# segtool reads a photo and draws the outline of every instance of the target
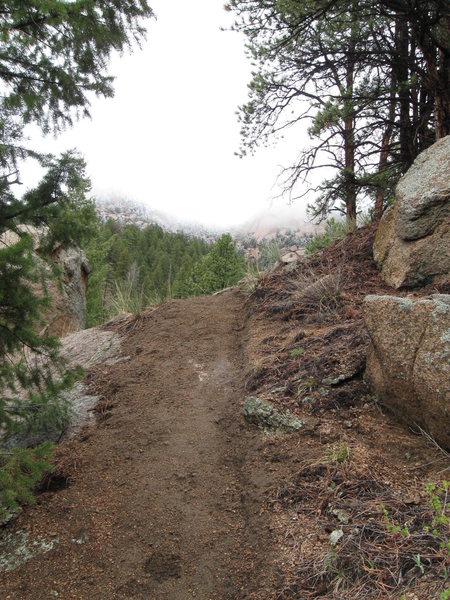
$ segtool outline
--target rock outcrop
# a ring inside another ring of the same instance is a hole
[[[56,279],[52,275],[48,266],[39,256],[39,246],[44,230],[31,227],[23,228],[33,239],[36,263],[48,272],[47,291],[52,300],[52,306],[42,317],[43,323],[40,327],[45,333],[62,337],[68,334],[84,329],[86,322],[86,295],[88,279],[90,269],[86,255],[79,247],[74,246],[67,248],[56,246],[53,251],[53,258],[60,271],[60,276]],[[18,235],[11,231],[7,231],[0,238],[1,243],[12,245],[18,241]],[[38,295],[43,293],[42,288],[37,284],[33,287]]]
[[[438,283],[450,280],[450,136],[446,136],[418,156],[415,162],[398,184],[396,189],[394,206],[386,212],[381,221],[374,243],[374,257],[381,270],[381,274],[387,283],[395,288],[414,287],[434,282]]]
[[[418,425],[427,432],[444,448],[450,448],[450,295],[441,294],[415,300],[390,296],[366,296],[364,303],[364,318],[372,343],[367,360],[366,379],[383,404],[390,408],[399,418],[412,425]]]
[[[61,269],[61,287],[56,282],[52,282],[50,293],[54,300],[54,307],[45,317],[49,332],[60,337],[84,329],[86,324],[86,296],[88,280],[90,269],[85,253],[79,247],[70,247],[66,249],[59,247],[53,251],[53,257]]]
[[[121,350],[122,336],[116,332],[103,330],[99,326],[73,333],[66,336],[61,341],[61,356],[67,369],[74,369],[79,366],[86,370],[100,364],[111,365],[130,360],[129,356],[121,356]],[[72,389],[62,392],[61,400],[65,403],[69,403],[71,409],[70,418],[63,430],[58,424],[52,431],[45,428],[17,434],[7,440],[6,445],[24,447],[32,446],[47,440],[58,441],[63,435],[70,438],[91,422],[94,417],[93,411],[100,398],[91,393],[84,381],[77,381]],[[28,358],[46,364],[46,359],[29,354]],[[17,394],[23,402],[26,398],[26,391],[19,388]],[[5,442],[0,432],[0,445]],[[58,378],[57,372],[52,369],[54,377]]]

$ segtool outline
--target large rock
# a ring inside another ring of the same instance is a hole
[[[95,327],[73,333],[68,335],[61,340],[61,356],[67,369],[75,369],[78,365],[87,370],[99,364],[112,365],[129,360],[130,356],[121,356],[122,336],[115,332]],[[2,432],[0,432],[0,447],[3,445],[25,447],[32,446],[47,440],[58,441],[63,434],[67,437],[71,437],[92,421],[94,417],[93,411],[100,398],[91,393],[84,381],[78,381],[72,389],[62,392],[61,401],[70,405],[70,417],[64,428],[57,424],[51,431],[46,428],[23,432],[7,438],[2,437]],[[28,353],[27,358],[45,367],[48,359]],[[19,387],[14,394],[22,401],[26,400],[28,392]],[[52,367],[53,376],[58,379],[58,372]],[[12,392],[5,391],[3,395],[12,397]]]
[[[374,243],[374,257],[386,282],[396,288],[407,287],[414,287],[432,282],[438,283],[450,280],[450,136],[446,136],[417,157],[416,161],[397,185],[394,206],[386,212],[381,221]]]
[[[63,248],[58,246],[53,253],[53,257],[61,269],[61,287],[54,282],[50,290],[54,303],[53,309],[45,317],[49,332],[60,337],[84,329],[86,325],[86,296],[88,280],[90,269],[86,255],[80,248],[76,247]]]
[[[364,303],[364,318],[372,343],[367,360],[366,379],[383,404],[390,408],[398,417],[410,424],[419,426],[426,431],[443,447],[450,449],[450,295],[434,295],[425,299],[414,300],[387,296],[366,296]]]

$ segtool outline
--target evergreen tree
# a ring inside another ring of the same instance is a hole
[[[4,243],[0,248],[0,435],[2,439],[13,430],[61,424],[68,412],[59,399],[59,390],[70,385],[73,375],[61,373],[55,380],[54,370],[58,360],[57,341],[37,334],[40,311],[49,301],[46,295],[38,296],[31,286],[44,276],[33,255],[33,242],[27,230],[28,226],[45,226],[45,236],[40,245],[41,258],[48,261],[48,254],[56,241],[64,244],[82,240],[93,214],[93,208],[86,199],[89,183],[84,175],[82,160],[72,152],[57,160],[28,149],[23,128],[32,123],[46,133],[70,125],[77,116],[89,114],[89,93],[111,97],[113,80],[107,73],[107,64],[112,51],[121,51],[142,40],[145,33],[143,20],[152,14],[146,0],[31,0],[27,2],[8,0],[0,6],[0,77],[2,88],[0,103],[0,231]],[[29,498],[28,492],[45,466],[46,447],[29,453],[12,451],[0,454],[0,507],[13,507],[18,500]],[[21,198],[16,198],[14,186],[20,182],[21,160],[28,157],[36,159],[48,170],[41,183]],[[9,243],[4,242],[7,231],[17,236]]]
[[[194,265],[190,287],[192,295],[209,294],[235,284],[241,279],[244,273],[245,260],[243,256],[237,254],[235,245],[230,234],[223,234],[216,242],[209,253]]]
[[[191,239],[184,235],[164,231],[157,225],[148,226],[141,230],[134,225],[121,226],[116,222],[109,220],[103,224],[97,219],[97,227],[85,249],[91,266],[90,282],[87,297],[87,319],[89,326],[104,322],[118,310],[130,312],[138,307],[142,308],[170,297],[187,297],[193,293],[190,286],[193,267],[196,262],[210,250],[209,244],[197,238]],[[124,302],[128,298],[130,302]]]
[[[25,2],[18,0],[3,1],[0,11],[0,76],[3,87],[0,102],[0,129],[2,140],[0,163],[3,183],[17,181],[19,174],[17,160],[27,155],[37,157],[36,153],[29,150],[24,146],[23,129],[27,123],[35,123],[45,132],[59,129],[63,126],[72,124],[74,116],[89,114],[89,94],[113,96],[113,80],[105,70],[112,51],[122,51],[135,41],[139,42],[144,35],[143,19],[152,15],[146,0],[76,0],[72,2],[61,0],[32,0]]]
[[[449,115],[450,45],[450,6],[447,0],[420,2],[409,0],[384,0],[376,2],[364,0],[232,0],[228,6],[236,15],[235,28],[246,35],[255,68],[249,87],[249,100],[240,110],[243,143],[242,154],[278,136],[304,119],[310,119],[309,134],[313,142],[309,148],[301,147],[296,161],[284,170],[284,188],[294,197],[304,197],[304,185],[297,194],[298,185],[315,169],[326,167],[334,170],[334,176],[312,190],[319,193],[312,213],[325,218],[330,209],[341,209],[350,221],[355,219],[358,197],[376,197],[378,216],[400,173],[405,172],[419,152],[450,131]]]

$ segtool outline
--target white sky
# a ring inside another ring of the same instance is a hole
[[[269,208],[285,213],[287,199],[270,201],[280,193],[274,182],[281,166],[294,158],[298,149],[309,141],[305,132],[291,144],[279,144],[276,148],[262,149],[253,157],[239,158],[233,154],[239,147],[239,125],[236,114],[237,107],[246,101],[251,68],[244,51],[244,38],[235,33],[220,31],[220,27],[229,25],[232,17],[223,10],[223,0],[197,0],[191,4],[184,0],[150,0],[158,19],[149,23],[147,41],[141,51],[137,49],[130,55],[114,58],[110,71],[116,78],[114,99],[93,99],[91,111],[92,119],[80,121],[56,140],[52,138],[39,143],[41,148],[57,152],[73,147],[77,147],[86,158],[94,195],[122,197],[146,203],[151,207],[181,219],[219,226],[236,225]],[[298,204],[290,209],[293,219],[304,209]],[[25,183],[30,183],[33,171],[30,167]]]

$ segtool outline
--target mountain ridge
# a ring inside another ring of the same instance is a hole
[[[230,232],[238,242],[242,242],[246,239],[255,238],[257,242],[274,239],[279,233],[283,236],[288,235],[298,238],[306,237],[314,234],[321,230],[321,226],[308,221],[304,215],[290,212],[291,206],[285,206],[276,210],[272,208],[266,211],[261,211],[241,225],[228,227],[206,226],[199,222],[182,220],[144,204],[129,199],[117,198],[96,198],[95,203],[97,212],[103,220],[112,219],[123,224],[133,224],[141,228],[150,225],[157,225],[166,231],[198,237],[207,241],[214,242],[223,232]]]

